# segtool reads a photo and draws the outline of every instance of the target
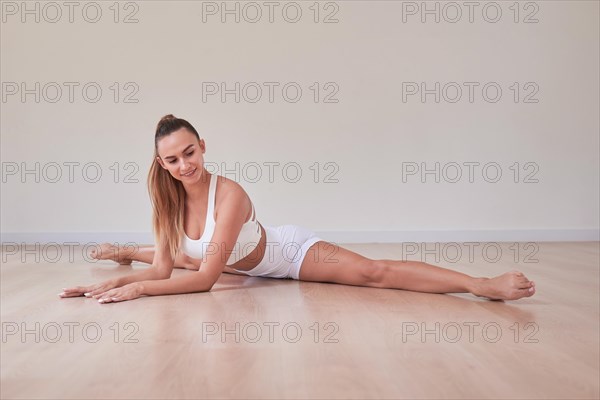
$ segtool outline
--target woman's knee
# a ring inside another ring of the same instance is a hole
[[[384,260],[374,260],[368,259],[360,268],[361,283],[365,286],[374,287],[385,287],[386,277],[389,272],[390,265]]]

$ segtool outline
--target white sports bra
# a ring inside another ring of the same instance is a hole
[[[193,258],[200,259],[204,259],[204,254],[212,238],[216,224],[214,218],[214,209],[217,179],[217,175],[212,173],[209,188],[207,212],[205,226],[202,236],[197,240],[191,239],[184,233],[182,244],[182,249],[184,253]],[[233,264],[250,254],[259,244],[262,234],[259,223],[255,217],[254,207],[252,204],[252,214],[249,221],[246,221],[242,227],[233,250],[226,264],[228,266]]]

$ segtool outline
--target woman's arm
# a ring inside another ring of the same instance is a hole
[[[120,287],[130,283],[143,281],[168,279],[170,277],[174,267],[174,259],[171,257],[165,240],[160,239],[155,247],[155,251],[152,266],[146,270],[133,274],[117,278],[116,279],[117,287]]]
[[[249,205],[244,191],[236,191],[227,195],[222,201],[221,210],[217,218],[214,233],[207,247],[202,266],[199,271],[175,278],[152,280],[140,282],[139,289],[142,295],[156,295],[201,292],[210,291],[222,273],[233,250],[242,227],[245,221]]]
[[[133,274],[132,274],[116,278],[114,278],[116,285],[115,287],[120,287],[130,283],[144,281],[164,279],[164,276],[160,272],[158,268],[154,266],[152,266],[144,270]]]
[[[142,271],[132,274],[108,280],[99,284],[85,287],[77,287],[63,290],[66,294],[60,297],[68,297],[79,296],[83,294],[88,293],[87,297],[100,298],[104,297],[112,289],[125,287],[133,283],[146,282],[154,280],[161,280],[168,279],[171,275],[174,265],[174,260],[171,258],[164,240],[162,240],[155,246],[156,250],[154,256],[152,266]]]
[[[222,273],[233,250],[246,217],[248,203],[244,209],[245,192],[229,193],[221,202],[221,210],[217,216],[215,229],[211,239],[206,249],[206,253],[203,258],[203,264],[199,271],[172,278],[170,278],[174,260],[165,256],[158,256],[159,250],[155,254],[154,265],[162,266],[162,278],[140,281],[107,291],[100,296],[99,302],[105,303],[135,299],[142,295],[158,295],[192,293],[210,291]],[[166,255],[167,251],[161,247],[161,253]]]
[[[160,295],[185,293],[204,292],[209,291],[212,287],[214,283],[212,278],[206,274],[206,271],[199,270],[201,271],[194,272],[173,278],[173,277],[165,279],[149,280],[139,282],[140,290],[140,295]]]
[[[164,279],[164,274],[156,267],[153,266],[138,273],[116,278],[112,278],[99,283],[86,286],[75,286],[67,288],[63,288],[63,292],[59,294],[59,297],[76,297],[84,295],[88,297],[98,298],[110,290],[126,286],[131,283],[160,279]]]

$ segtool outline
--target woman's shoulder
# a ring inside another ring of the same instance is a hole
[[[224,176],[218,175],[219,174],[214,174],[216,179],[217,179],[217,184],[219,187],[219,189],[221,189],[225,192],[241,192],[239,191],[245,192],[242,186],[237,182]]]
[[[230,196],[234,196],[235,197],[244,203],[248,210],[248,214],[250,215],[252,206],[250,198],[242,186],[237,182],[228,178],[218,175],[214,176],[218,179],[218,184],[216,196],[216,208],[215,212],[218,217],[220,206],[223,202],[227,198],[231,199]]]
[[[216,175],[215,176],[217,179],[217,196],[221,199],[231,196],[237,196],[250,199],[248,195],[244,188],[237,182],[224,176]]]

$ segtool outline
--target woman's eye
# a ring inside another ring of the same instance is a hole
[[[184,155],[189,156],[193,155],[194,151],[192,151],[190,152]],[[176,162],[176,160],[173,160],[169,161],[170,164],[172,164]]]

